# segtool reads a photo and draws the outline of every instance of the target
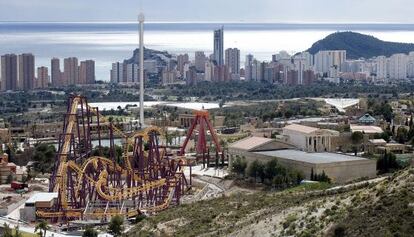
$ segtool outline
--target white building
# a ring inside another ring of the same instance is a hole
[[[414,78],[414,52],[410,52],[408,56],[407,69],[407,76],[410,78]]]
[[[274,62],[279,61],[285,59],[290,59],[291,57],[291,56],[288,52],[284,51],[280,51],[279,53],[272,55],[272,61]]]
[[[303,83],[303,77],[304,71],[308,70],[309,68],[308,62],[307,61],[305,57],[299,56],[295,56],[294,59],[294,67],[297,72],[298,70],[298,84],[302,85]]]
[[[341,72],[343,69],[343,65],[346,60],[346,51],[344,50],[326,50],[322,51],[319,51],[319,52],[315,54],[314,59],[315,67],[315,71],[321,73],[326,74],[330,77],[333,75],[328,75],[333,72],[338,73],[336,72]]]
[[[258,61],[259,60],[254,59],[252,63],[251,76],[251,80],[254,81],[261,81],[263,79],[263,75],[262,62]]]
[[[111,78],[110,79],[111,83],[121,83],[123,82],[124,68],[124,64],[119,62],[117,62],[112,64],[111,74]]]
[[[379,56],[374,59],[375,68],[376,78],[379,79],[383,79],[387,78],[388,73],[387,66],[388,59],[384,56]]]
[[[177,81],[177,75],[180,73],[176,70],[168,71],[169,70],[164,70],[162,74],[162,81],[163,85],[168,85],[175,84]]]
[[[211,81],[213,80],[214,72],[214,66],[213,62],[209,61],[207,61],[205,62],[204,73],[204,80],[207,81]]]
[[[301,53],[295,56],[294,58],[297,59],[295,58],[300,58],[304,60],[305,68],[305,70],[312,69],[314,65],[314,56],[308,52],[301,52]]]
[[[389,60],[389,78],[399,80],[408,78],[407,77],[407,58],[408,58],[406,54],[395,54],[391,56]]]
[[[334,130],[322,129],[306,126],[296,124],[292,124],[287,126],[283,128],[283,135],[289,139],[287,141],[299,149],[303,151],[310,152],[331,152],[336,150],[336,147],[333,147],[331,139],[339,136],[339,132]]]
[[[131,84],[135,83],[139,83],[139,68],[137,64],[127,64],[126,67],[126,83]]]

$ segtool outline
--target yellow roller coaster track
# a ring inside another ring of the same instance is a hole
[[[60,201],[63,211],[44,211],[40,210],[36,212],[37,216],[45,218],[55,218],[59,217],[76,218],[81,218],[85,210],[69,208],[67,197],[68,188],[67,187],[67,173],[69,169],[73,171],[78,175],[75,187],[75,197],[79,197],[83,180],[85,180],[94,186],[98,195],[102,200],[111,201],[121,201],[129,198],[144,192],[169,185],[168,190],[168,196],[161,205],[150,207],[144,207],[141,211],[156,212],[168,208],[174,195],[175,185],[178,179],[182,178],[184,172],[182,168],[172,180],[161,179],[154,181],[150,181],[144,182],[139,175],[135,174],[128,155],[128,148],[134,145],[135,139],[140,136],[146,142],[152,133],[162,134],[158,127],[150,127],[129,137],[115,126],[111,127],[115,133],[121,136],[125,140],[122,158],[126,166],[126,170],[109,159],[102,157],[90,157],[80,166],[73,161],[68,161],[72,136],[77,118],[77,111],[79,106],[82,102],[82,97],[74,97],[67,117],[67,121],[62,148],[59,155],[59,165],[57,168],[57,180],[55,185],[52,190],[59,193]],[[130,175],[134,181],[142,183],[140,186],[127,188],[119,188],[107,187],[108,179],[108,170],[118,172],[125,176]],[[98,209],[86,214],[97,218],[123,214],[129,217],[134,216],[140,213],[139,209],[131,210],[120,213],[120,210],[111,208],[106,210]],[[96,172],[98,169],[98,164],[102,164],[106,167],[99,171],[100,172],[98,180],[94,180],[94,178],[86,174],[86,169],[91,165]],[[105,117],[98,113],[97,109],[90,107],[88,109],[104,123],[108,122]],[[163,149],[160,153],[160,158],[164,157]],[[144,158],[148,154],[144,152]],[[177,160],[183,161],[181,158]]]

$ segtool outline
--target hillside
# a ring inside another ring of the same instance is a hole
[[[170,60],[172,57],[173,56],[166,51],[160,51],[152,49],[146,48],[144,48],[144,60],[153,60],[157,61],[157,65],[166,65],[166,61]],[[124,62],[129,64],[133,63],[138,64],[139,62],[139,48],[138,48],[133,51],[133,56],[130,58],[125,60]]]
[[[263,191],[250,194],[239,193],[207,201],[202,201],[169,209],[155,216],[144,219],[129,232],[127,236],[287,236],[297,236],[301,237],[314,236],[409,236],[414,232],[414,168],[401,171],[392,177],[379,179],[369,182],[363,182],[338,188],[323,189],[324,186],[306,186],[298,187],[282,192],[267,192]]]
[[[323,39],[318,41],[311,46],[307,51],[314,54],[321,50],[347,50],[347,58],[351,59],[366,58],[383,55],[388,57],[396,53],[407,53],[414,50],[414,44],[410,43],[400,43],[383,41],[371,36],[353,32],[338,32],[330,35]]]

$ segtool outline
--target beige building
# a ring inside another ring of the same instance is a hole
[[[336,147],[332,145],[332,137],[339,137],[339,132],[334,130],[322,129],[306,126],[296,124],[292,124],[287,126],[282,129],[284,137],[287,137],[287,142],[293,145],[297,148],[303,151],[310,152],[331,152],[336,150]]]
[[[231,165],[231,160],[237,156],[242,157],[249,157],[251,152],[263,151],[270,150],[283,149],[294,148],[293,146],[273,139],[262,137],[256,137],[252,136],[254,137],[248,137],[238,141],[229,145],[229,149],[228,152],[230,156],[229,165],[230,167]]]
[[[383,129],[377,126],[373,126],[355,125],[350,125],[350,129],[352,133],[357,132],[361,132],[365,134],[371,135],[375,134],[379,134],[383,133]]]
[[[403,154],[406,152],[407,148],[408,147],[404,144],[394,143],[388,143],[383,139],[370,139],[366,145],[366,150],[371,153],[376,154],[380,154],[389,153],[391,152],[397,154]]]
[[[311,153],[295,150],[287,149],[283,150],[255,152],[251,158],[266,161],[276,158],[281,165],[301,171],[305,176],[305,178],[310,179],[311,173],[318,174],[325,173],[330,178],[333,183],[346,183],[359,178],[367,177],[371,178],[376,176],[376,161],[359,157],[333,153]]]
[[[248,163],[257,160],[266,162],[276,158],[281,165],[300,171],[304,174],[306,179],[310,179],[311,173],[320,174],[324,172],[334,183],[345,183],[363,177],[375,177],[376,173],[376,161],[354,156],[350,156],[341,154],[324,152],[323,153],[315,152],[306,152],[294,149],[292,145],[271,139],[260,137],[249,137],[234,143],[229,146],[228,154],[230,155],[229,164],[230,168],[232,160],[238,156],[245,157]]]

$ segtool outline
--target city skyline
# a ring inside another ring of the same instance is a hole
[[[326,0],[307,1],[303,0],[283,1],[262,0],[258,1],[236,0],[222,1],[215,0],[203,2],[185,0],[165,1],[161,4],[146,0],[138,1],[126,0],[120,4],[105,0],[101,1],[92,0],[87,3],[79,0],[69,1],[34,0],[29,2],[21,0],[5,2],[0,2],[0,21],[107,21],[134,21],[141,8],[146,14],[149,22],[154,21],[180,22],[184,21],[199,22],[285,22],[342,23],[414,23],[411,16],[410,7],[413,3],[408,0],[387,1],[383,0],[378,1],[370,0],[358,1],[354,0],[344,1],[337,1],[333,4]],[[94,7],[94,12],[89,10]]]

